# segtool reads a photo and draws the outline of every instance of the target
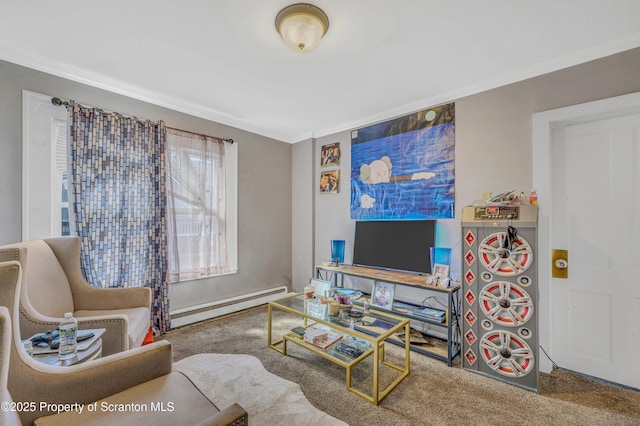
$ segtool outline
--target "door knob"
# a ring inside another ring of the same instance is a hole
[[[557,259],[554,264],[556,268],[561,269],[566,269],[568,266],[568,262],[564,259]]]

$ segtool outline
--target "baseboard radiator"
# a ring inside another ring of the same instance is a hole
[[[171,312],[171,329],[176,328],[236,312],[261,305],[267,303],[272,300],[280,298],[286,295],[288,291],[286,286],[282,286],[221,300],[214,302],[176,310]]]

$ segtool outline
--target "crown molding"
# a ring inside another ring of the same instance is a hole
[[[0,59],[43,72],[159,106],[284,142],[291,143],[327,136],[411,113],[421,109],[430,107],[541,75],[632,49],[640,46],[640,33],[635,33],[628,36],[604,43],[525,68],[453,90],[418,100],[414,102],[382,111],[378,113],[331,127],[315,129],[296,134],[290,134],[253,125],[245,120],[227,113],[171,96],[162,95],[152,91],[79,68],[33,55],[23,51],[17,51],[0,47]]]
[[[426,98],[353,121],[329,128],[317,129],[311,133],[317,138],[327,136],[344,131],[348,131],[393,118],[409,114],[422,109],[454,101],[458,99],[525,80],[615,54],[640,47],[640,33],[635,33],[628,36],[604,43],[528,67],[513,72],[507,73],[476,83]]]
[[[92,73],[80,68],[28,54],[24,52],[20,52],[0,47],[0,59],[9,62],[66,79],[128,97],[179,112],[184,113],[249,132],[281,141],[292,143],[290,135],[255,126],[239,118],[205,106],[174,97],[160,94],[122,81],[116,80],[100,74]]]

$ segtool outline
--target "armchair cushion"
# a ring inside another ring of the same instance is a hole
[[[21,296],[21,304],[28,302],[33,309],[45,316],[63,318],[65,313],[74,311],[73,299],[67,276],[50,246],[42,240],[36,240],[25,244],[24,250],[21,250],[21,257],[25,258],[23,265],[23,280],[32,283],[42,283],[38,285],[25,286],[25,291]],[[28,257],[22,256],[28,252]]]

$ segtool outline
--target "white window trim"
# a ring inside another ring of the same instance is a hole
[[[227,244],[229,260],[230,272],[222,275],[234,274],[238,272],[238,182],[238,148],[237,143],[227,143],[225,150],[225,172],[227,219]]]
[[[23,130],[22,149],[22,240],[25,241],[61,236],[61,215],[59,209],[63,206],[59,200],[60,191],[56,169],[56,150],[55,139],[56,131],[55,127],[67,122],[66,109],[51,104],[51,96],[23,90],[22,95],[22,126]]]

